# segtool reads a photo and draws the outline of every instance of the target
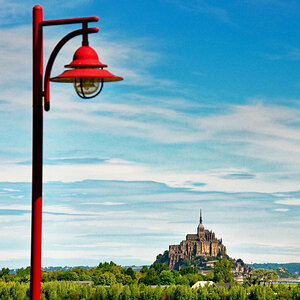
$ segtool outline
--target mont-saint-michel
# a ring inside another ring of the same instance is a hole
[[[231,272],[233,273],[235,281],[239,282],[243,282],[243,278],[251,272],[252,268],[245,264],[242,259],[232,259],[227,253],[226,247],[223,243],[222,238],[217,238],[215,232],[204,227],[202,215],[202,211],[200,208],[200,218],[196,233],[194,234],[187,234],[186,239],[181,241],[179,244],[169,245],[169,250],[165,250],[164,254],[157,255],[157,262],[161,262],[167,265],[169,269],[179,270],[184,266],[189,265],[198,269],[200,273],[205,274],[214,269],[217,262],[224,258],[228,259],[232,265]]]
[[[177,263],[186,259],[191,261],[193,257],[207,257],[205,256],[215,257],[219,254],[226,254],[226,248],[223,244],[222,239],[217,239],[214,232],[205,229],[202,223],[202,212],[200,209],[200,219],[196,234],[186,234],[186,240],[184,240],[178,245],[170,245],[169,248],[168,261],[168,265],[170,269],[174,269]]]

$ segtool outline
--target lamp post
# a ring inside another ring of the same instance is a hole
[[[101,63],[98,58],[97,53],[89,46],[88,39],[88,34],[96,33],[100,30],[96,27],[92,28],[88,28],[88,23],[99,21],[98,17],[89,17],[55,20],[43,20],[43,12],[40,4],[33,7],[33,108],[33,134],[32,138],[33,142],[32,161],[32,210],[31,233],[31,283],[30,287],[31,299],[36,300],[40,300],[41,260],[42,226],[42,180],[43,158],[43,107],[47,112],[50,108],[49,81],[58,82],[69,82],[73,84],[77,94],[82,98],[91,98],[96,96],[101,92],[104,82],[118,81],[123,80],[123,78],[112,74],[108,71],[103,69],[108,66]],[[54,48],[49,58],[45,71],[45,76],[43,70],[43,27],[48,26],[65,25],[63,24],[81,24],[82,28],[69,33],[60,40]],[[55,78],[50,78],[52,67],[56,57],[62,47],[72,38],[82,34],[82,46],[75,53],[72,62],[65,66],[70,69]]]

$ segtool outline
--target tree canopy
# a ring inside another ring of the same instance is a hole
[[[269,282],[276,280],[278,278],[278,274],[273,270],[258,269],[251,271],[249,275],[247,277],[246,275],[245,282],[247,282],[249,284],[257,284]]]
[[[228,259],[224,258],[222,260],[217,262],[214,269],[214,281],[217,282],[229,283],[233,282],[233,274],[231,271],[232,267],[233,267],[231,263]]]

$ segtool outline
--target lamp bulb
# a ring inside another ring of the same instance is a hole
[[[86,95],[90,95],[96,92],[98,92],[97,91],[99,87],[99,81],[95,80],[96,79],[91,77],[87,77],[85,78],[75,78],[74,83],[74,87],[77,93],[78,94],[84,97]]]

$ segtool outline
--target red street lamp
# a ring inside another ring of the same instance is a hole
[[[50,109],[49,82],[72,82],[77,94],[82,98],[92,98],[96,96],[101,92],[104,82],[119,81],[124,79],[114,75],[103,69],[108,66],[101,63],[98,58],[97,53],[89,46],[88,39],[88,34],[96,33],[100,30],[96,27],[88,28],[88,22],[98,22],[99,17],[88,17],[57,20],[43,20],[42,8],[39,4],[33,7],[33,142],[32,165],[32,207],[31,240],[31,299],[36,300],[40,300],[41,260],[42,222],[42,195],[43,143],[43,101],[46,112]],[[69,33],[60,40],[54,48],[49,58],[45,71],[45,76],[43,70],[43,27],[48,26],[71,24],[77,24],[82,24],[82,28]],[[63,46],[72,38],[82,34],[82,46],[75,53],[72,62],[66,66],[69,70],[54,78],[50,78],[52,67],[56,57]]]
[[[103,83],[105,82],[122,80],[122,78],[111,74],[109,71],[102,69],[108,66],[103,64],[99,61],[97,53],[90,47],[86,46],[82,46],[76,51],[74,55],[73,60],[70,64],[65,66],[67,68],[72,68],[72,69],[65,71],[60,75],[49,80],[56,82],[73,82],[76,93],[82,98],[92,98],[98,95],[101,91],[103,87]]]

